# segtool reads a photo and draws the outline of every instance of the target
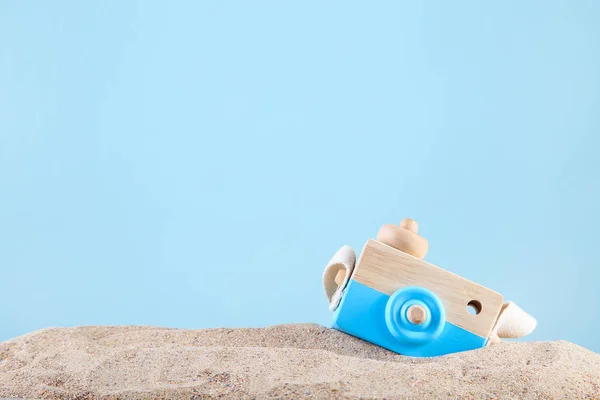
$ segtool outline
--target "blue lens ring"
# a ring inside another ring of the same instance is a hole
[[[446,321],[445,310],[441,301],[433,292],[421,287],[412,286],[402,288],[392,294],[386,305],[385,316],[386,325],[389,331],[395,339],[406,344],[420,345],[435,340],[442,332]],[[407,309],[413,305],[419,305],[425,309],[427,316],[424,323],[417,325],[410,322],[407,317]]]

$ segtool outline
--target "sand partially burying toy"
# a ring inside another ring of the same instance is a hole
[[[182,330],[150,327],[90,327],[46,329],[0,343],[0,397],[80,399],[108,399],[301,398],[352,398],[423,399],[427,398],[478,399],[487,398],[510,399],[600,399],[600,355],[568,342],[503,343],[478,350],[434,358],[410,358],[401,356],[337,331],[311,324],[298,324],[249,329]]]

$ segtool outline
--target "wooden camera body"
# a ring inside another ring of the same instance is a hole
[[[332,327],[400,354],[410,356],[429,357],[476,349],[486,346],[503,305],[503,295],[376,240],[369,239],[363,249],[345,288],[339,304],[334,313]]]

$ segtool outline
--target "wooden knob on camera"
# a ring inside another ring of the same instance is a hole
[[[425,309],[421,306],[419,305],[413,305],[407,309],[407,318],[410,322],[414,324],[419,325],[425,322],[427,318],[427,313]]]
[[[412,219],[406,218],[399,225],[387,224],[382,226],[377,235],[377,241],[388,245],[415,257],[421,259],[425,256],[428,250],[428,241],[417,233],[418,231],[418,223]]]

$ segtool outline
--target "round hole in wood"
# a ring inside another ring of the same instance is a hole
[[[482,306],[480,302],[476,300],[471,300],[467,305],[467,311],[472,315],[476,315],[480,314],[482,310]]]

